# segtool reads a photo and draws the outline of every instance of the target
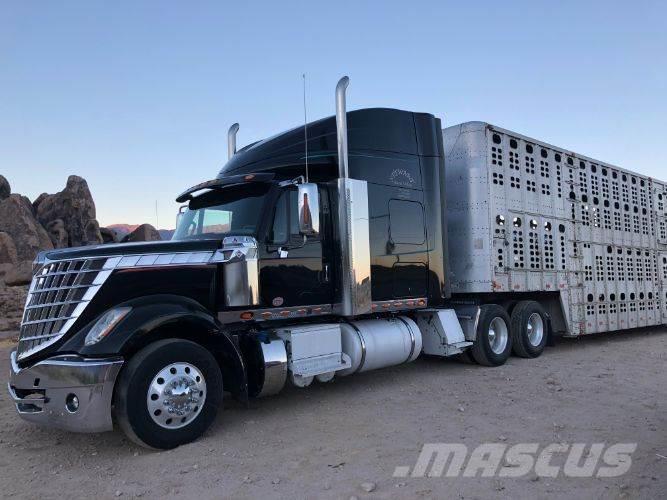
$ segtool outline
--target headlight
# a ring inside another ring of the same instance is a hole
[[[108,335],[115,326],[119,322],[130,312],[131,307],[118,307],[110,310],[104,313],[97,321],[85,337],[85,345],[88,346],[95,344]]]

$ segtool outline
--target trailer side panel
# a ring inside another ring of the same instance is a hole
[[[661,324],[667,322],[667,191],[664,183],[483,122],[470,122],[444,129],[448,194],[453,293],[461,295],[482,293],[513,294],[559,293],[564,317],[565,334],[576,335]]]

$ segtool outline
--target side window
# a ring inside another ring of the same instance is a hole
[[[213,208],[203,210],[203,213],[199,233],[225,233],[231,231],[232,217],[232,212],[224,210],[220,210]]]
[[[269,242],[272,244],[283,244],[288,242],[288,227],[289,221],[288,210],[288,206],[287,202],[289,193],[283,192],[276,203],[272,228],[269,237]]]
[[[425,243],[424,218],[422,203],[416,202],[391,199],[389,203],[390,234],[391,240],[394,244],[406,244],[421,245]]]

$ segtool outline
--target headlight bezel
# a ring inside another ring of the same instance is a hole
[[[84,343],[86,347],[92,346],[98,343],[108,336],[119,323],[129,314],[133,307],[125,306],[122,307],[114,307],[104,312],[96,321],[86,335]]]

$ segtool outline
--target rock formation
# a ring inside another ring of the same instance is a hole
[[[119,241],[117,237],[115,232],[111,229],[104,227],[100,227],[100,231],[102,238],[104,244],[111,243],[116,243]]]
[[[8,198],[11,193],[11,189],[10,185],[8,181],[4,176],[0,175],[0,200],[4,200],[4,199]]]
[[[0,264],[16,264],[18,261],[18,256],[16,247],[13,240],[9,234],[5,232],[0,232]]]
[[[6,286],[17,286],[30,284],[32,276],[32,261],[22,261],[6,272],[4,276],[4,281]]]
[[[14,243],[19,261],[26,260],[32,261],[40,250],[52,249],[53,245],[49,236],[45,229],[35,219],[32,213],[32,204],[29,209],[22,196],[16,194],[12,194],[0,202],[0,231],[7,233]]]
[[[46,224],[45,227],[48,233],[55,248],[67,248],[69,241],[69,236],[62,219],[56,219]]]
[[[108,243],[161,240],[160,234],[152,225],[132,226],[133,232],[120,236],[114,228],[100,228],[96,215],[95,205],[86,181],[79,176],[69,176],[64,190],[54,194],[41,193],[32,203],[27,197],[11,192],[11,186],[6,178],[0,174],[0,331],[18,329],[32,273],[32,263],[39,251],[77,246]]]
[[[36,217],[45,226],[54,221],[60,219],[67,234],[68,241],[67,246],[72,247],[101,243],[102,239],[96,220],[96,214],[95,205],[86,181],[80,177],[72,175],[68,178],[65,190],[52,195],[40,196],[41,200],[36,205]],[[95,221],[92,226],[89,221]]]
[[[159,233],[152,225],[148,224],[142,224],[133,231],[124,237],[121,242],[125,243],[127,242],[150,241],[160,241],[161,237]]]

